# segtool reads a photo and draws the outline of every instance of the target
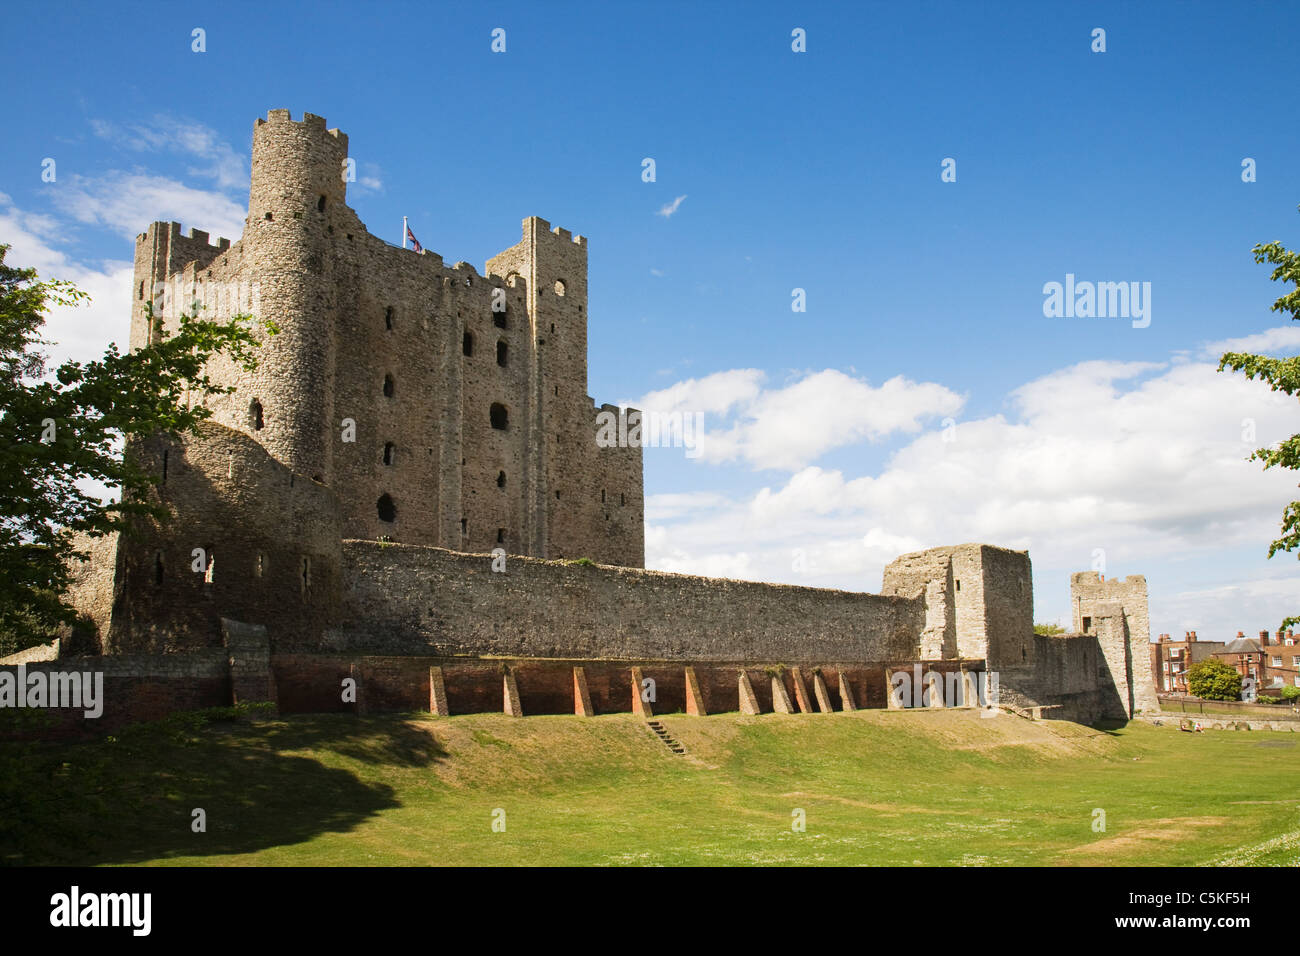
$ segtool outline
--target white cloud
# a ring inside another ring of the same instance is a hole
[[[0,237],[11,246],[5,262],[12,267],[34,267],[40,279],[67,279],[91,296],[90,303],[76,307],[55,307],[50,312],[42,336],[56,343],[46,350],[54,366],[68,359],[83,361],[100,357],[109,343],[115,341],[125,350],[128,339],[133,262],[109,260],[91,264],[78,263],[48,243],[56,237],[57,225],[49,217],[27,213],[15,207],[7,195],[0,193]]]
[[[1083,362],[1029,382],[1010,393],[1009,412],[924,431],[899,448],[873,473],[855,475],[811,465],[800,467],[783,483],[721,500],[678,495],[678,503],[697,501],[700,507],[648,513],[647,566],[698,573],[734,562],[755,579],[878,591],[882,566],[903,552],[973,540],[1032,551],[1040,603],[1065,614],[1066,573],[1090,568],[1095,549],[1102,549],[1113,574],[1168,572],[1151,581],[1153,610],[1166,616],[1163,625],[1208,614],[1215,621],[1232,610],[1211,600],[1173,597],[1191,565],[1213,573],[1231,551],[1242,593],[1248,596],[1251,561],[1278,581],[1242,607],[1243,620],[1262,617],[1261,627],[1300,597],[1300,564],[1289,555],[1263,563],[1267,542],[1276,536],[1283,505],[1296,497],[1296,474],[1246,461],[1250,451],[1296,431],[1295,399],[1203,363]],[[704,461],[800,462],[852,435],[857,442],[916,425],[923,413],[946,414],[957,396],[941,386],[900,383],[872,398],[886,410],[865,412],[873,403],[851,398],[871,388],[836,372],[817,373],[781,390],[753,392],[761,372],[723,373],[732,390],[717,388],[716,404],[741,403],[726,455],[704,453]],[[654,393],[688,402],[700,391],[700,379]],[[1255,424],[1253,441],[1242,433],[1247,419]],[[800,395],[807,382],[814,396]]]
[[[1294,323],[1290,325],[1274,327],[1251,335],[1209,343],[1202,349],[1204,357],[1216,360],[1225,352],[1272,353],[1300,348],[1300,323]]]
[[[186,228],[198,228],[209,233],[214,243],[221,236],[235,241],[241,235],[246,215],[246,208],[218,192],[197,189],[161,176],[116,171],[97,178],[75,176],[65,182],[61,179],[50,192],[57,208],[83,223],[107,226],[131,241],[153,221],[176,221]]]
[[[99,136],[122,147],[136,151],[158,151],[179,153],[203,160],[205,164],[189,168],[188,174],[215,179],[219,188],[246,188],[249,176],[244,153],[236,150],[214,130],[199,122],[166,114],[156,114],[151,121],[128,124],[124,126],[101,120],[91,120],[92,130]]]
[[[956,414],[962,404],[961,396],[935,383],[915,383],[898,375],[877,387],[833,369],[812,373],[779,389],[762,389],[763,373],[753,368],[716,373],[701,379],[692,379],[645,395],[635,406],[649,412],[702,412],[705,416],[705,434],[699,440],[700,457],[709,462],[744,460],[755,467],[797,471],[830,450],[865,440],[874,441],[895,432],[918,432],[923,420]]]
[[[373,193],[380,193],[384,192],[383,173],[381,168],[377,163],[366,162],[361,164],[361,174],[356,181],[356,189],[358,194]]]
[[[687,196],[684,194],[677,197],[670,203],[666,204],[659,209],[655,214],[666,218],[671,217],[679,208],[684,200]]]

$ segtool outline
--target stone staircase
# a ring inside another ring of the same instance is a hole
[[[648,720],[647,725],[659,740],[663,742],[670,750],[674,755],[684,756],[686,752],[684,747],[674,738],[669,734],[660,720]]]

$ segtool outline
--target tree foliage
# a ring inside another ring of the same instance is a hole
[[[1237,700],[1241,696],[1242,678],[1238,671],[1215,657],[1210,657],[1197,662],[1187,669],[1187,680],[1189,691],[1193,696],[1206,700]]]
[[[1243,352],[1229,352],[1221,356],[1218,371],[1228,368],[1235,372],[1242,372],[1251,380],[1259,379],[1269,384],[1272,390],[1293,396],[1300,392],[1300,355],[1279,359]],[[1256,262],[1273,264],[1270,280],[1290,283],[1296,288],[1280,296],[1271,307],[1272,311],[1288,313],[1292,320],[1300,320],[1300,254],[1286,249],[1278,241],[1256,245],[1252,251]],[[1300,432],[1273,446],[1255,450],[1247,460],[1261,460],[1265,469],[1277,467],[1300,471]],[[1283,508],[1280,537],[1270,543],[1268,555],[1300,550],[1300,501],[1292,501]],[[1286,627],[1300,622],[1300,614],[1284,618],[1280,626]]]
[[[51,371],[41,347],[52,344],[41,335],[50,307],[81,304],[90,298],[67,281],[39,280],[35,269],[6,265],[7,245],[0,245],[0,654],[45,642],[76,616],[64,597],[70,582],[71,560],[86,556],[73,542],[77,534],[99,537],[126,527],[133,516],[148,515],[163,521],[168,514],[148,492],[158,479],[123,453],[132,440],[160,433],[174,436],[195,430],[211,413],[203,399],[234,390],[213,383],[206,370],[210,358],[222,353],[249,370],[255,368],[261,339],[250,315],[239,315],[223,323],[183,314],[171,335],[159,328],[154,343],[124,354],[111,344],[102,358],[85,363],[68,361]],[[115,490],[116,500],[101,499],[104,488]],[[263,331],[274,335],[275,327],[264,323]]]

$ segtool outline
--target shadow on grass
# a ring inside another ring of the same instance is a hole
[[[1102,718],[1089,725],[1093,729],[1101,731],[1112,737],[1116,737],[1121,736],[1121,732],[1128,726],[1129,721],[1121,719],[1109,718]]]
[[[384,810],[399,806],[394,789],[339,764],[354,761],[378,767],[420,768],[447,756],[427,730],[392,716],[376,719],[343,715],[316,715],[251,723],[215,712],[179,715],[156,723],[133,726],[105,739],[76,743],[29,742],[0,744],[0,863],[7,865],[77,865],[133,863],[177,857],[203,857],[220,864],[220,856],[300,843],[327,832],[347,832]],[[195,809],[204,810],[206,831],[194,833]]]

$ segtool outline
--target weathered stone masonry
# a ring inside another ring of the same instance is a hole
[[[269,699],[285,711],[409,709],[522,713],[817,712],[891,706],[891,676],[924,672],[914,705],[972,705],[979,681],[996,676],[1006,702],[1084,721],[1155,707],[1149,671],[1145,580],[1074,575],[1076,635],[1035,637],[1029,554],[976,543],[902,555],[886,569],[881,595],[735,581],[645,571],[641,449],[598,447],[595,405],[586,393],[587,241],[534,217],[524,220],[522,241],[487,262],[486,275],[372,237],[345,201],[348,137],[309,113],[298,123],[281,109],[255,124],[248,220],[236,243],[156,222],[138,240],[130,340],[139,347],[197,300],[219,319],[249,310],[279,326],[254,373],[217,360],[209,374],[235,391],[212,401],[214,416],[196,436],[141,442],[131,452],[159,475],[158,495],[175,516],[162,526],[142,521],[129,535],[91,542],[91,561],[76,569],[75,601],[96,627],[62,645],[115,659],[104,726],[164,707]],[[342,700],[342,681],[356,682],[358,700]],[[640,698],[645,679],[657,688],[654,701]]]

